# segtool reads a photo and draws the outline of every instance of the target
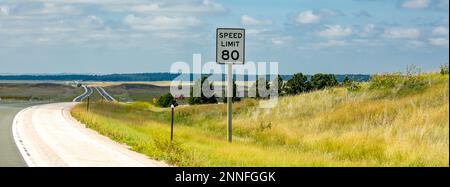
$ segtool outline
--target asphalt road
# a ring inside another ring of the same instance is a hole
[[[77,97],[72,101],[74,102],[80,102],[87,98],[88,97],[93,93],[93,89],[91,87],[83,86],[83,87],[85,91],[83,94]]]
[[[107,101],[111,102],[115,102],[116,100],[103,89],[105,88],[99,87],[95,87],[95,88],[102,97]]]
[[[12,133],[12,123],[14,118],[18,112],[27,107],[38,104],[40,103],[35,102],[23,102],[19,101],[15,102],[6,102],[0,101],[0,167],[23,167],[27,166],[22,157],[15,143]]]
[[[70,114],[70,109],[78,103],[71,102],[69,103],[57,103],[33,106],[21,111],[16,117],[13,127],[14,131],[15,142],[18,142],[18,148],[28,166],[35,167],[76,166],[74,167],[96,166],[107,167],[111,166],[120,167],[136,167],[143,166],[147,167],[158,166],[166,166],[165,163],[149,159],[147,156],[132,151],[126,146],[116,142],[88,128],[73,118]]]

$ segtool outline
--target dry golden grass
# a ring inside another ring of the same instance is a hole
[[[336,88],[293,96],[282,97],[276,107],[269,109],[258,108],[258,100],[247,99],[233,105],[234,115],[234,142],[230,145],[226,140],[226,107],[222,105],[208,105],[181,107],[176,109],[175,144],[168,141],[170,126],[169,110],[157,108],[145,103],[127,105],[119,104],[94,104],[90,113],[86,112],[82,104],[72,110],[73,116],[97,131],[120,142],[126,143],[136,150],[156,159],[165,160],[173,164],[183,166],[449,166],[449,83],[448,75],[432,74],[425,74],[406,78],[398,77],[392,80],[396,83],[388,87],[373,87],[375,81],[361,85],[361,89],[357,91],[349,91],[345,88]]]

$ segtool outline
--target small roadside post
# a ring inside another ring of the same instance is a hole
[[[87,101],[87,111],[89,111],[90,97],[91,96],[88,96]]]
[[[170,139],[171,143],[173,140],[173,132],[174,118],[174,109],[175,107],[172,103],[171,105],[171,132]]]
[[[241,64],[241,65],[245,63],[245,29],[241,28],[217,28],[216,33],[216,62],[219,64],[227,64],[227,127],[227,132],[228,140],[231,144],[232,140],[232,109],[233,87],[233,82],[232,65],[235,64]]]

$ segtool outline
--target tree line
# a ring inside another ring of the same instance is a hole
[[[308,78],[308,76],[301,73],[297,73],[292,76],[286,81],[284,81],[282,76],[278,75],[276,78],[271,81],[269,81],[264,78],[257,79],[250,90],[254,90],[257,92],[253,95],[259,99],[263,99],[268,98],[268,95],[260,95],[259,88],[265,88],[267,91],[275,87],[279,87],[277,91],[279,96],[290,95],[295,95],[299,94],[333,87],[341,85],[348,86],[352,85],[353,81],[346,75],[340,84],[335,75],[331,74],[324,74],[322,73],[316,74]],[[205,104],[214,104],[218,103],[220,99],[224,102],[227,102],[224,91],[221,98],[217,98],[215,94],[201,92],[201,97],[193,97],[194,90],[192,88],[190,92],[190,97],[188,98],[188,102],[190,105]],[[176,99],[169,93],[162,96],[158,99],[157,105],[163,107],[167,107],[172,104],[176,104]],[[210,90],[213,90],[213,83],[208,81],[207,77],[203,77],[194,83],[194,86],[200,86],[205,84],[210,86]],[[237,93],[238,89],[235,81],[233,81],[233,89],[234,91],[232,101],[234,102],[242,100],[240,97],[237,97]],[[224,88],[222,91],[226,90]]]

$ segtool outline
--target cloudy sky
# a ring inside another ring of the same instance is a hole
[[[397,71],[402,71],[410,64],[416,64],[424,70],[432,70],[449,61],[449,0],[287,0],[279,1],[257,0],[85,0],[0,0],[0,73],[94,73],[98,74],[144,72],[167,72],[173,62],[180,61],[191,62],[193,53],[203,54],[203,62],[214,61],[215,55],[215,27],[246,27],[246,60],[251,61],[275,61],[280,63],[279,69],[284,75],[297,72],[312,73],[322,72],[331,73],[367,73]]]

